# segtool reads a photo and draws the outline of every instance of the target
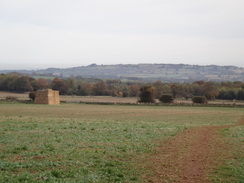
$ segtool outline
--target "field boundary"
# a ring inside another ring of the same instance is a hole
[[[242,104],[200,104],[182,103],[174,103],[170,104],[156,103],[128,103],[110,102],[82,102],[84,101],[76,102],[71,102],[61,101],[61,103],[74,103],[87,104],[104,105],[125,105],[148,106],[177,106],[200,107],[233,107],[244,108],[244,105]]]
[[[173,103],[169,104],[159,103],[133,103],[115,102],[93,102],[75,101],[66,101],[62,100],[59,102],[64,104],[67,103],[82,104],[99,105],[120,105],[143,106],[177,106],[194,107],[223,107],[240,108],[244,108],[244,104],[213,104],[215,103],[209,104],[200,104],[186,103],[180,102],[182,103]],[[19,103],[34,104],[33,101],[29,100],[23,100],[7,101],[4,99],[0,99],[0,103]]]

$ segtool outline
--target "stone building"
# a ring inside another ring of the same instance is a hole
[[[47,89],[45,90],[40,90],[36,92],[36,96],[34,102],[36,104],[40,104],[55,105],[59,105],[60,103],[59,91],[54,91],[51,89]]]

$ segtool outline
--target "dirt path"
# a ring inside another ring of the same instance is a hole
[[[167,141],[160,144],[153,155],[146,157],[147,165],[144,167],[152,172],[150,175],[146,175],[142,178],[147,182],[158,183],[169,182],[192,183],[206,183],[209,181],[206,179],[208,172],[218,164],[222,159],[228,158],[229,154],[224,150],[227,148],[223,140],[219,134],[219,130],[223,128],[227,128],[236,125],[225,125],[223,126],[204,126],[192,129],[188,129],[177,136]],[[244,119],[243,117],[237,125],[244,125]]]

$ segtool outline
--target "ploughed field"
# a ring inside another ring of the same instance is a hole
[[[103,182],[213,182],[242,182],[244,178],[244,108],[215,107],[194,107],[172,106],[108,105],[66,104],[55,106],[14,103],[0,103],[0,182]]]

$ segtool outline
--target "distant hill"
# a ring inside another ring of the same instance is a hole
[[[69,77],[74,77],[93,78],[110,79],[133,80],[153,81],[160,80],[166,82],[190,82],[198,80],[210,81],[240,81],[244,82],[244,68],[233,66],[221,66],[213,65],[201,66],[197,65],[175,64],[130,64],[108,65],[100,65],[92,64],[92,65],[61,69],[59,68],[50,68],[42,70],[4,70],[0,71],[0,73],[16,72],[28,74],[33,76],[36,75],[43,75]]]

